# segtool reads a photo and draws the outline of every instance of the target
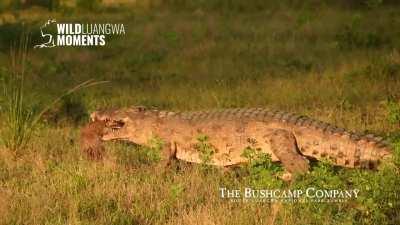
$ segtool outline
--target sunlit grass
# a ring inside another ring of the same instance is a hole
[[[170,10],[167,6],[104,11],[100,14],[67,12],[59,15],[66,21],[123,21],[126,26],[127,35],[110,40],[105,48],[60,48],[30,52],[28,78],[15,80],[16,85],[6,85],[7,92],[14,97],[2,99],[2,112],[1,132],[13,130],[16,135],[3,140],[25,144],[24,152],[15,158],[13,148],[3,146],[0,150],[0,224],[265,224],[339,224],[398,224],[400,220],[398,192],[400,187],[398,130],[400,77],[400,58],[396,8],[382,7],[356,9],[331,5],[291,7],[285,5],[259,10],[236,1],[211,1],[200,7],[194,1]],[[55,124],[38,119],[39,128],[34,134],[28,129],[43,109],[56,107],[51,113],[63,116],[76,112],[67,107],[81,107],[88,110],[130,105],[145,105],[168,109],[184,110],[235,107],[269,107],[300,113],[360,132],[367,131],[390,137],[397,152],[394,165],[390,164],[380,171],[368,171],[334,168],[322,163],[313,165],[311,173],[288,184],[276,178],[269,166],[259,164],[226,171],[176,161],[170,168],[161,171],[155,164],[155,154],[129,144],[107,143],[107,153],[103,162],[89,162],[83,158],[78,148],[78,130],[73,123]],[[361,198],[342,204],[255,204],[231,203],[219,197],[219,186],[240,189],[248,186],[291,188],[321,187],[346,189],[359,187]],[[53,106],[48,103],[74,85],[90,79],[111,81],[73,95],[77,104],[68,104],[62,101]],[[1,27],[0,41],[12,40],[11,24],[6,29]],[[31,113],[31,104],[37,104],[39,113]],[[0,67],[5,67],[4,61],[0,59]],[[29,146],[24,137],[30,137]]]

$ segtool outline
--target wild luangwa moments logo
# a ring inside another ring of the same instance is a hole
[[[40,27],[41,35],[43,42],[34,46],[34,48],[47,48],[67,46],[81,47],[94,46],[105,46],[108,40],[107,38],[111,36],[118,35],[125,35],[125,29],[124,24],[120,24],[104,23],[100,24],[82,23],[59,23],[54,19],[50,19]],[[50,31],[55,27],[56,33]]]

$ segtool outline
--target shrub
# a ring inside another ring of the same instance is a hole
[[[153,137],[149,139],[147,144],[146,147],[143,147],[145,151],[145,155],[148,162],[151,163],[155,163],[160,161],[161,159],[161,152],[163,149],[164,144],[165,144],[163,140],[158,137]]]
[[[83,9],[90,10],[95,10],[99,8],[101,1],[102,0],[77,0],[77,6]]]
[[[86,107],[84,103],[80,97],[75,95],[66,96],[60,100],[60,103],[56,105],[46,113],[43,116],[45,121],[57,125],[65,123],[69,123],[75,125],[77,125],[88,118],[88,115]]]
[[[200,135],[197,139],[198,142],[195,147],[199,153],[200,154],[200,158],[203,164],[204,165],[208,164],[212,162],[212,157],[215,152],[215,150],[213,146],[209,143],[209,139],[208,136],[204,135]]]
[[[386,41],[378,32],[374,31],[365,31],[361,26],[361,16],[357,14],[353,16],[353,17],[349,24],[347,24],[337,33],[335,37],[338,47],[342,50],[352,50],[358,48],[377,48],[382,46]]]
[[[373,9],[371,8],[376,8],[382,5],[383,4],[383,0],[366,0],[365,5],[366,3],[367,7]]]
[[[4,0],[0,1],[0,12],[7,10],[11,5],[11,0]]]
[[[270,155],[261,151],[261,149],[256,149],[249,147],[244,149],[242,156],[248,160],[248,163],[244,165],[244,170],[247,171],[248,175],[246,178],[249,184],[254,187],[270,187],[268,188],[277,187],[281,187],[283,184],[282,180],[280,180],[279,175],[281,175],[284,169],[278,164],[273,163]]]
[[[60,4],[60,1],[58,0],[27,0],[29,1],[25,1],[24,6],[28,7],[33,5],[40,6],[44,7],[50,10],[54,10],[58,8]]]
[[[386,105],[388,113],[388,119],[392,124],[396,124],[400,125],[400,105],[399,103],[394,101],[394,100],[389,99],[386,103]]]

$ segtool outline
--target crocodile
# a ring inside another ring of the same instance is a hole
[[[392,157],[392,150],[390,146],[382,137],[371,134],[363,134],[352,132],[328,123],[305,116],[266,108],[243,108],[200,111],[177,112],[153,109],[140,106],[135,106],[112,110],[102,110],[91,113],[90,118],[91,122],[82,129],[82,149],[96,156],[93,152],[101,153],[103,148],[100,142],[115,140],[124,140],[140,145],[145,145],[151,137],[158,137],[163,141],[162,162],[168,164],[173,158],[194,163],[204,163],[199,146],[199,137],[207,137],[208,146],[213,149],[211,159],[206,163],[212,165],[226,167],[248,162],[248,158],[244,157],[244,150],[249,147],[270,155],[272,161],[280,161],[285,169],[289,174],[298,173],[306,173],[309,169],[309,163],[311,159],[328,161],[337,166],[352,168],[358,168],[377,169],[379,164]]]

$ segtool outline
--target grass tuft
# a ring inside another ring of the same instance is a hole
[[[21,41],[19,47],[11,49],[11,62],[10,69],[8,72],[9,76],[3,76],[4,111],[5,115],[5,120],[4,124],[6,128],[2,130],[2,139],[6,147],[14,151],[19,149],[27,144],[32,134],[34,125],[33,122],[34,114],[32,109],[28,108],[25,102],[24,95],[24,89],[25,75],[27,51],[27,40]]]
[[[3,114],[5,115],[4,128],[1,133],[2,141],[6,147],[16,153],[26,147],[30,140],[35,129],[43,115],[53,107],[57,103],[67,96],[81,89],[104,83],[106,82],[104,81],[97,82],[91,79],[81,83],[66,91],[39,111],[34,110],[35,107],[27,103],[25,85],[28,50],[28,38],[23,36],[17,48],[15,47],[11,49],[11,61],[9,69],[3,76],[3,97],[4,105]]]

